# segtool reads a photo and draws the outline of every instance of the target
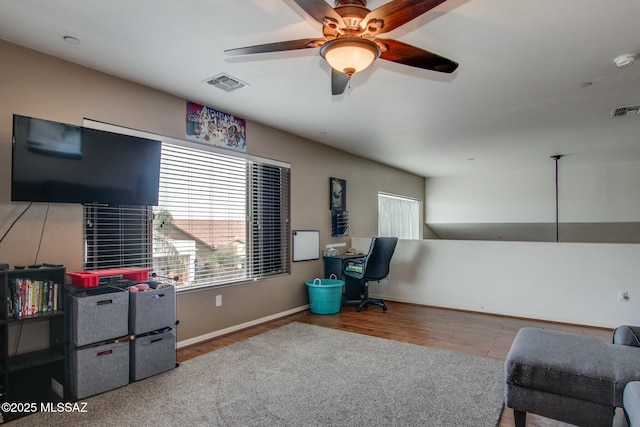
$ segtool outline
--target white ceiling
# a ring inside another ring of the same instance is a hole
[[[640,52],[640,0],[450,0],[386,35],[461,63],[456,72],[448,75],[378,60],[368,69],[355,75],[343,96],[330,95],[330,68],[316,49],[243,56],[226,56],[225,49],[296,39],[321,37],[321,26],[291,0],[0,0],[0,38],[41,51],[252,120],[424,176],[444,176],[500,170],[552,167],[551,154],[565,154],[564,165],[640,161],[640,115],[610,119],[612,107],[640,103],[640,61],[628,68],[618,69],[612,60],[622,54]],[[203,83],[207,78],[224,72],[246,82],[250,86],[228,93]],[[374,10],[388,1],[370,0],[367,8]],[[76,46],[62,41],[67,34],[81,40]]]

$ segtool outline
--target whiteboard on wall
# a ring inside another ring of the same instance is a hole
[[[319,251],[320,253],[319,244],[320,241],[319,236],[319,230],[293,230],[293,261],[302,261],[315,260],[319,259]]]

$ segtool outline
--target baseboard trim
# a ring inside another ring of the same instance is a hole
[[[177,347],[178,349],[200,343],[209,340],[250,327],[288,316],[303,311],[309,309],[309,304],[296,308],[247,322],[209,333],[177,342]]]

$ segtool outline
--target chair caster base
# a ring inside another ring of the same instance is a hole
[[[367,299],[357,306],[357,310],[358,312],[362,311],[362,309],[366,308],[370,305],[375,305],[381,307],[383,311],[387,311],[387,307],[381,299]]]

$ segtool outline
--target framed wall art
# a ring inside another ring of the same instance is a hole
[[[186,109],[186,139],[188,140],[239,151],[246,152],[246,121],[215,109],[191,102],[187,100]]]
[[[330,177],[330,210],[333,211],[335,210],[340,211],[346,211],[346,181],[338,178]]]

